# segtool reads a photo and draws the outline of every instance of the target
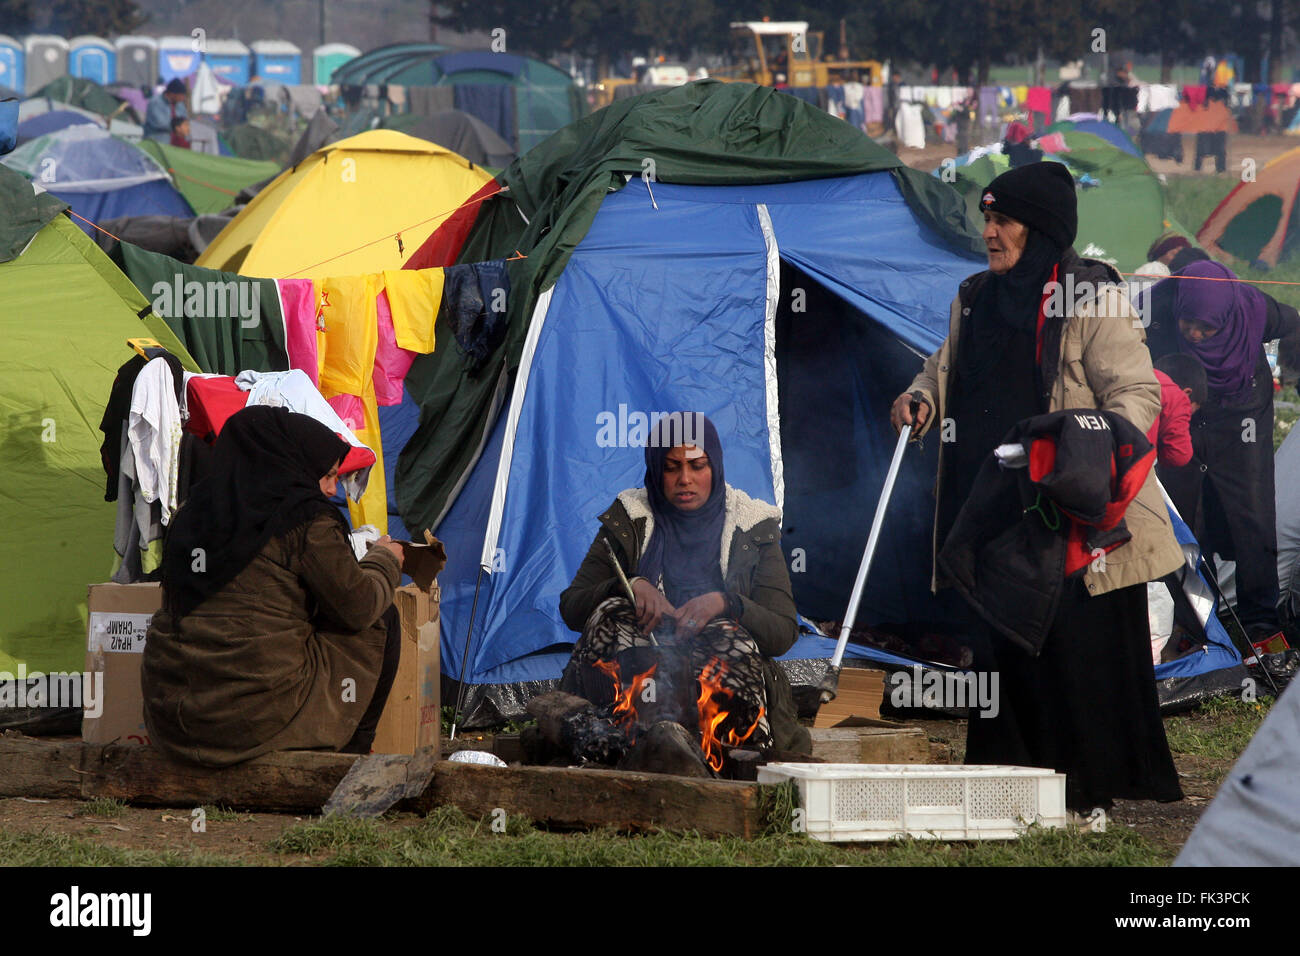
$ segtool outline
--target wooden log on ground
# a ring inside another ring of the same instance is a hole
[[[486,817],[498,808],[554,827],[583,829],[607,826],[626,832],[696,830],[707,836],[733,835],[751,839],[762,830],[758,784],[731,781],[703,780],[656,774],[643,774],[604,770],[545,767],[496,767],[445,762],[436,765],[432,786],[408,806],[423,813],[442,805],[456,805],[472,817]]]
[[[78,772],[84,744],[79,739],[45,740],[27,737],[16,733],[7,733],[0,737],[0,797],[59,798],[75,798],[81,796],[81,776]]]
[[[107,745],[84,745],[81,764],[81,796],[85,798],[117,798],[134,804],[185,807],[214,804],[242,810],[319,812],[358,757],[354,755],[311,751],[289,751],[269,754],[230,767],[215,769],[173,761],[153,747],[111,744]]]
[[[814,728],[810,730],[813,742],[813,756],[829,763],[863,763],[882,764],[925,763],[932,762],[931,750],[927,735],[920,728],[898,725],[830,728]]]
[[[537,719],[539,730],[546,740],[554,746],[566,748],[569,742],[565,733],[565,720],[590,708],[591,704],[583,698],[557,690],[533,697],[526,703],[526,709],[529,714]]]

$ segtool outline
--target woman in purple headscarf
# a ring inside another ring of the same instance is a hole
[[[797,636],[796,610],[781,544],[780,513],[775,507],[725,483],[722,446],[713,423],[701,413],[681,412],[662,417],[652,429],[644,453],[646,468],[643,486],[623,491],[599,517],[600,528],[570,587],[561,594],[560,613],[569,628],[581,632],[560,687],[600,704],[611,686],[608,665],[631,648],[670,644],[686,650],[692,677],[718,677],[733,702],[740,731],[751,730],[745,746],[809,753],[812,745],[807,730],[798,724],[789,682],[773,659],[788,651]]]
[[[1206,367],[1208,399],[1191,421],[1194,457],[1189,473],[1171,476],[1169,492],[1195,530],[1207,556],[1216,553],[1236,560],[1237,611],[1252,640],[1275,633],[1279,628],[1273,449],[1273,380],[1263,343],[1280,338],[1279,361],[1285,370],[1300,368],[1300,313],[1243,281],[1224,265],[1209,260],[1195,262],[1152,288],[1150,305],[1143,311],[1150,320],[1148,344],[1154,358],[1175,350],[1193,355]],[[1200,493],[1199,517],[1195,503],[1198,484]]]

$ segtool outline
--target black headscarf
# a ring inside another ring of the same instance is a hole
[[[194,486],[186,503],[176,514],[167,537],[162,568],[162,583],[169,612],[183,617],[239,574],[271,539],[292,530],[323,513],[333,515],[346,532],[349,528],[337,508],[322,493],[318,482],[348,453],[350,445],[312,417],[275,407],[250,406],[229,417],[215,445],[209,476]]]
[[[726,489],[721,445],[715,426],[701,413],[680,412],[665,416],[653,427],[645,450],[646,472],[644,481],[654,518],[654,529],[638,567],[638,574],[656,584],[662,573],[665,596],[676,607],[699,595],[724,589],[721,567],[721,538],[725,519]],[[708,500],[695,511],[684,511],[673,504],[663,493],[665,460],[669,451],[684,444],[702,447],[709,460],[712,472],[712,483]]]
[[[1038,313],[1053,267],[1059,263],[1066,250],[1043,233],[1030,226],[1023,252],[1014,267],[1004,274],[988,273],[971,308],[971,315],[963,323],[958,343],[957,375],[968,379],[983,376],[995,365],[1015,333],[1036,335]]]

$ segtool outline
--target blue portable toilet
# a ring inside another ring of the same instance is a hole
[[[158,43],[154,38],[143,36],[121,36],[116,40],[117,62],[117,82],[128,84],[135,87],[153,88],[157,84],[158,66]]]
[[[69,40],[68,72],[71,76],[88,79],[104,86],[116,81],[116,52],[112,44],[102,37],[83,35]]]
[[[158,40],[158,82],[165,83],[174,78],[185,78],[196,72],[202,59],[202,54],[194,48],[197,44],[195,39],[189,36],[168,36]]]
[[[236,86],[244,86],[248,84],[250,76],[250,50],[239,40],[208,40],[204,53],[204,59],[217,77]]]
[[[290,85],[298,85],[302,83],[301,64],[301,51],[294,44],[281,40],[263,40],[252,42],[251,47],[253,58],[253,72],[255,76],[264,81]]]
[[[68,62],[68,41],[62,37],[50,35],[31,35],[25,39],[26,66],[25,73],[25,92],[30,95],[54,80],[66,74]]]
[[[6,87],[21,95],[25,90],[25,54],[23,46],[11,36],[0,34],[0,87]]]

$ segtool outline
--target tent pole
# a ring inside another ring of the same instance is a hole
[[[867,543],[857,573],[835,651],[830,661],[828,671],[820,686],[820,703],[827,703],[835,698],[842,660],[851,631],[855,622],[862,593],[878,542],[887,508],[912,429],[910,423],[902,427],[877,505]],[[918,410],[918,402],[912,401],[911,410],[913,421]]]
[[[457,703],[454,711],[450,739],[456,740],[457,723],[463,705],[465,690],[465,671],[470,649],[471,638],[484,568],[480,565],[479,572],[477,577],[469,622],[458,681]]]

